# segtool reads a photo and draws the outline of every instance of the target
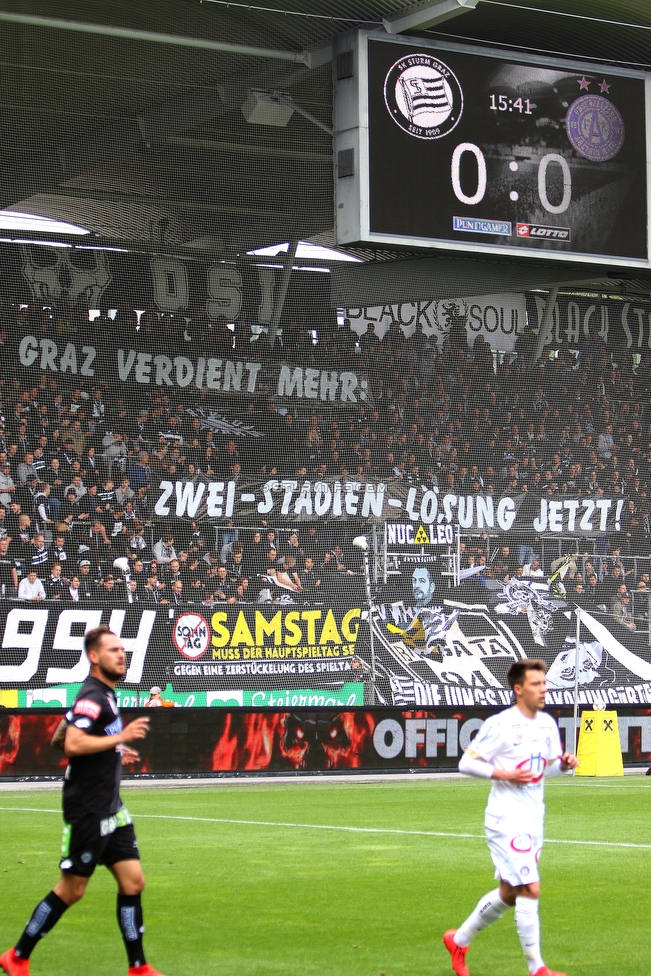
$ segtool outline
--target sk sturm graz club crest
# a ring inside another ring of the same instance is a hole
[[[384,96],[387,109],[394,120],[405,132],[422,139],[438,139],[450,133],[457,126],[463,111],[463,94],[460,84],[451,69],[436,57],[424,52],[403,57],[392,66],[385,79]]]

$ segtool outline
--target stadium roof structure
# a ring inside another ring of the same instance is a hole
[[[651,4],[646,0],[433,0],[413,5],[400,0],[257,0],[252,4],[227,0],[114,0],[110,3],[97,0],[2,0],[0,12],[1,131],[0,208],[62,221],[88,230],[84,244],[190,255],[234,256],[293,239],[333,246],[332,79],[331,56],[333,36],[360,27],[591,60],[598,64],[651,68]],[[389,249],[374,252],[358,249],[353,252],[367,262],[417,256]],[[52,230],[17,231],[14,238],[52,239]],[[644,273],[636,274],[628,286],[649,289]]]

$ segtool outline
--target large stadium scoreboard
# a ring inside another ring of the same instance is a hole
[[[651,76],[635,71],[530,57],[515,57],[507,53],[357,31],[338,40],[335,52],[335,168],[337,244],[363,242],[552,257],[642,267],[649,266],[649,115]]]

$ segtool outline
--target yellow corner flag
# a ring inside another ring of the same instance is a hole
[[[576,770],[576,776],[624,776],[617,711],[594,711],[584,711],[582,715],[577,754],[579,764]]]

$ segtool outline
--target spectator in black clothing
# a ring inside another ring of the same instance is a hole
[[[142,561],[143,555],[148,549],[148,545],[144,533],[144,529],[139,522],[135,521],[124,526],[124,531],[126,535],[126,554],[128,558],[134,562],[139,559]]]
[[[241,547],[239,543],[235,543],[233,547],[232,555],[228,560],[226,566],[229,580],[239,583],[243,580],[247,578],[246,568],[244,562],[244,555]]]
[[[333,595],[335,591],[335,584],[337,577],[337,556],[332,552],[329,551],[325,553],[323,561],[318,573],[321,583],[321,587],[324,592],[324,599],[330,599]]]
[[[88,512],[81,508],[80,502],[75,492],[72,488],[67,492],[59,512],[58,521],[58,525],[65,525],[67,531],[71,531],[79,520],[87,520],[89,516]]]
[[[130,605],[141,602],[141,597],[138,586],[138,582],[131,578],[126,585],[126,603]]]
[[[293,555],[297,558],[300,556],[304,556],[304,553],[300,546],[298,534],[297,530],[292,530],[289,535],[282,549],[282,554],[286,556],[289,554]]]
[[[309,555],[304,558],[303,568],[298,570],[298,576],[304,596],[307,600],[320,598],[320,591],[321,581],[314,565],[314,559]]]
[[[70,581],[63,576],[61,564],[55,563],[52,567],[49,577],[45,581],[45,588],[48,599],[55,599],[64,602],[65,591]]]
[[[147,577],[147,581],[143,591],[144,602],[154,605],[169,605],[169,600],[165,598],[164,593],[158,582],[157,575],[150,572]]]
[[[43,534],[39,534],[31,541],[30,563],[31,567],[35,569],[40,578],[45,578],[47,574],[50,564],[50,555],[46,545]]]
[[[600,593],[598,581],[596,574],[592,573],[587,579],[584,588],[585,607],[594,609],[604,604],[603,595]]]
[[[185,605],[186,601],[184,597],[183,588],[183,582],[179,579],[175,579],[171,585],[171,590],[169,598],[170,607],[176,607]]]
[[[133,563],[131,571],[131,579],[135,581],[137,585],[139,595],[142,597],[142,592],[146,584],[147,576],[142,559],[136,558]]]
[[[99,495],[99,489],[97,484],[93,483],[89,487],[87,491],[79,500],[80,507],[81,511],[86,512],[93,519],[99,518],[108,527],[108,521],[106,518],[106,509]]]
[[[18,576],[16,560],[9,553],[10,543],[8,538],[2,538],[0,541],[0,593],[7,597],[14,596],[18,586]]]
[[[309,523],[307,527],[307,533],[304,545],[305,552],[310,554],[315,563],[320,563],[323,559],[325,553],[326,547],[322,537],[322,528],[315,523]]]
[[[80,581],[78,575],[73,575],[73,576],[64,588],[61,597],[61,602],[67,605],[73,605],[84,600],[83,592],[80,586]]]
[[[84,602],[89,602],[95,600],[96,594],[96,586],[91,575],[91,564],[89,559],[82,559],[79,564],[79,583],[80,599]]]
[[[95,446],[90,446],[86,452],[83,464],[84,480],[88,487],[94,484],[97,485],[100,483],[100,464],[99,460],[95,455]]]
[[[93,553],[95,561],[99,564],[107,556],[106,549],[112,545],[106,529],[102,522],[98,519],[94,519],[91,523],[86,536],[86,544]]]
[[[216,570],[216,578],[212,581],[215,585],[214,591],[214,595],[217,600],[221,602],[234,603],[237,601],[237,581],[229,580],[226,568],[225,566],[219,566]]]
[[[266,541],[262,539],[262,534],[260,530],[254,530],[251,541],[246,545],[245,562],[247,575],[254,576],[265,571],[267,564],[267,555],[268,549]]]
[[[182,576],[180,562],[178,558],[174,558],[167,564],[163,566],[163,577],[167,586],[173,585],[174,582],[178,581],[182,581]]]
[[[194,520],[191,524],[191,529],[187,536],[183,541],[181,548],[186,553],[200,555],[206,552],[208,547],[205,537],[198,524]]]
[[[518,565],[518,562],[515,554],[511,552],[510,547],[506,546],[500,546],[492,561],[492,565],[494,565],[496,574],[496,578],[503,579],[507,576],[509,577],[513,576]]]
[[[613,602],[621,584],[625,582],[622,567],[616,564],[612,569],[611,573],[603,578],[601,584],[601,591],[604,603],[609,606]]]
[[[123,587],[117,583],[112,574],[108,574],[100,583],[98,589],[98,601],[103,605],[110,608],[122,605],[124,601],[124,593],[122,591]]]
[[[148,489],[144,486],[138,486],[136,493],[136,498],[134,504],[134,508],[137,518],[145,525],[151,525],[154,517],[151,502],[148,495]]]

